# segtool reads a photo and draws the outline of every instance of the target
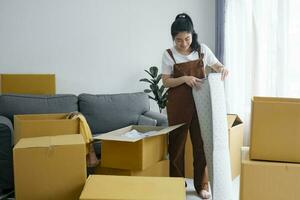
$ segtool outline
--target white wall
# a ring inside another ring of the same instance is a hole
[[[147,85],[138,81],[147,75],[142,71],[153,65],[160,67],[162,52],[173,44],[170,33],[170,27],[176,15],[181,12],[187,12],[193,19],[195,28],[199,35],[199,41],[205,43],[214,51],[215,25],[215,0],[126,0],[25,0],[0,0],[0,73],[55,73],[57,81],[57,93],[118,93],[142,91]]]

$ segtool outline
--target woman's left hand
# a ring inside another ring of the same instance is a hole
[[[228,69],[227,69],[224,67],[222,67],[220,71],[221,75],[221,80],[226,80],[224,79],[228,76],[229,72]]]

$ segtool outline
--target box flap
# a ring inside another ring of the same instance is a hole
[[[228,129],[237,125],[243,123],[237,114],[227,114]]]
[[[300,103],[300,99],[298,98],[291,98],[275,97],[264,97],[254,96],[252,99],[252,101],[256,101],[271,102],[287,102],[296,103]]]
[[[138,141],[147,137],[152,137],[169,133],[169,132],[185,124],[178,124],[180,125],[176,125],[168,127],[147,126],[140,126],[136,125],[130,126],[103,134],[95,136],[94,139],[97,140],[104,140],[119,141],[130,142],[134,142]],[[135,129],[136,129],[140,132],[156,131],[154,133],[142,135],[140,137],[132,138],[126,137],[124,134],[132,130]]]
[[[49,136],[40,137],[28,138],[23,138],[16,144],[14,148],[16,149],[21,148],[25,148],[44,147],[57,146],[64,145],[68,145],[85,144],[83,139],[82,135],[78,134],[71,134],[73,135],[69,135]]]
[[[56,113],[54,114],[28,114],[14,115],[14,119],[27,120],[57,120],[66,119],[67,115],[67,113]]]

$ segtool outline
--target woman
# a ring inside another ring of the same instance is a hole
[[[167,110],[169,125],[173,125],[181,123],[187,123],[181,128],[176,130],[169,134],[170,175],[173,177],[184,177],[184,149],[188,131],[190,132],[191,139],[193,147],[194,167],[194,186],[199,196],[203,199],[207,199],[211,197],[208,188],[208,175],[206,167],[206,163],[198,118],[192,94],[192,88],[197,87],[201,87],[202,79],[205,78],[205,66],[210,66],[210,68],[217,72],[222,73],[222,81],[228,75],[228,71],[217,59],[208,47],[203,44],[200,45],[197,40],[197,35],[194,29],[192,20],[186,13],[177,15],[171,27],[171,34],[174,42],[174,46],[164,52],[162,60],[162,78],[163,84],[168,90],[168,95]]]

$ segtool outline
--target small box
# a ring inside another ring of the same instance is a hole
[[[186,200],[186,194],[184,178],[157,177],[146,177],[124,176],[95,175],[88,176],[88,178],[85,185],[80,197],[80,200]]]
[[[0,77],[0,93],[5,94],[11,93],[12,94],[26,94],[47,95],[55,95],[56,91],[55,74],[1,74]]]
[[[137,171],[144,170],[149,167],[162,160],[166,158],[167,152],[167,133],[183,125],[183,124],[168,127],[146,126],[134,125],[123,128],[104,134],[94,137],[94,139],[101,139],[101,161],[102,167],[121,169],[125,169]],[[141,137],[133,137],[135,138],[126,137],[125,134],[133,130],[143,133],[153,131],[154,133],[142,135]]]
[[[250,148],[250,158],[258,160],[280,161],[291,162],[300,162],[300,99],[286,98],[258,97],[253,97],[252,102],[252,116],[251,125]]]
[[[240,190],[240,200],[261,200],[281,200],[285,199],[292,200],[298,200],[300,196],[300,192],[299,188],[300,182],[300,164],[292,163],[275,162],[261,161],[254,161],[249,159],[249,147],[242,147],[242,165],[241,169]]]
[[[117,169],[101,167],[100,165],[95,169],[94,174],[105,175],[116,175],[135,176],[141,176],[160,177],[169,177],[169,160],[162,160],[152,166],[151,166],[144,170],[137,171],[122,169]]]
[[[240,175],[240,164],[241,162],[240,149],[243,145],[243,133],[244,125],[240,118],[235,114],[227,114],[228,130],[229,147],[231,164],[231,169],[232,179],[233,179]],[[192,145],[189,133],[188,135],[185,148],[185,177],[188,178],[193,178],[193,152]]]
[[[16,199],[21,199],[39,200],[44,199],[67,200],[71,200],[78,199],[85,183],[86,177],[86,163],[85,144],[82,136],[78,134],[79,135],[66,135],[47,137],[25,138],[21,139],[13,149],[14,167],[14,174]]]
[[[72,134],[79,134],[79,119],[66,119],[67,114],[28,114],[24,115],[14,115],[14,145],[22,138],[36,137],[47,136],[61,135]]]

